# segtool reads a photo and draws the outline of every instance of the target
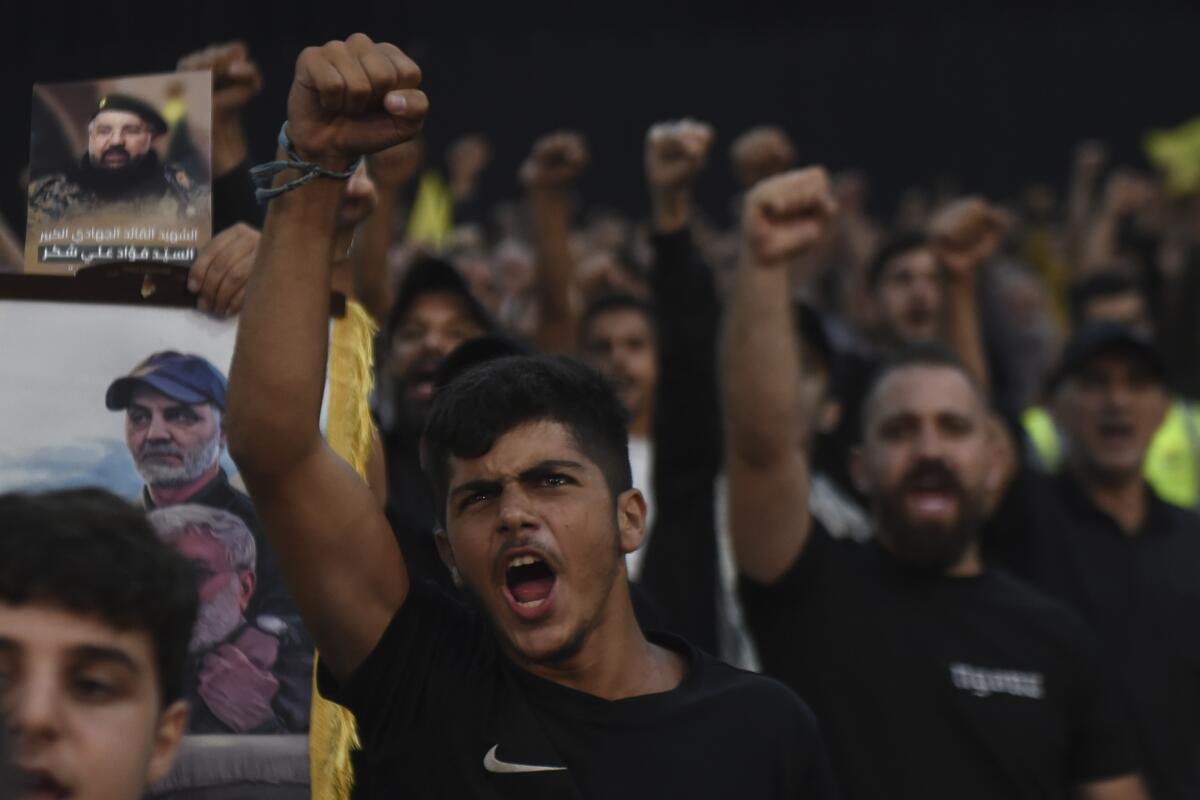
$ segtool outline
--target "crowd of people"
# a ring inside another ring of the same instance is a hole
[[[1200,194],[1172,194],[1160,178],[1110,164],[1101,144],[1081,144],[1063,192],[1036,185],[1012,203],[911,190],[888,221],[868,213],[865,176],[800,165],[783,130],[758,126],[734,138],[729,152],[740,187],[728,230],[702,213],[693,190],[717,140],[712,126],[694,119],[660,121],[645,132],[645,185],[630,188],[630,209],[649,199],[649,219],[612,210],[585,216],[578,188],[592,146],[580,131],[547,132],[518,167],[524,198],[486,208],[481,189],[496,171],[485,136],[464,136],[448,151],[446,181],[428,180],[420,131],[428,107],[419,67],[397,48],[359,34],[300,53],[281,135],[288,161],[256,195],[241,112],[261,88],[261,76],[244,44],[217,45],[181,59],[180,68],[214,70],[213,236],[188,273],[201,312],[239,319],[229,379],[197,356],[158,352],[110,386],[107,407],[126,412],[126,439],[146,483],[141,513],[98,491],[0,496],[0,680],[11,746],[27,795],[132,798],[165,772],[184,732],[301,730],[314,642],[319,693],[353,712],[362,746],[354,755],[354,796],[1083,798],[1200,798],[1200,630],[1193,621],[1200,610],[1200,327]],[[359,305],[377,321],[371,458],[363,478],[322,438],[321,411],[329,352],[330,292]],[[449,224],[430,234],[421,207],[445,203]],[[219,459],[226,447],[253,502],[230,485]]]

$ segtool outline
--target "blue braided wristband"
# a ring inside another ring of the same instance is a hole
[[[250,168],[250,176],[256,185],[255,196],[258,204],[264,204],[284,193],[291,191],[309,182],[317,177],[323,177],[346,180],[352,176],[363,161],[362,155],[357,159],[343,172],[327,170],[315,163],[304,161],[296,152],[288,134],[287,121],[280,128],[278,139],[279,148],[284,151],[288,160],[273,160]],[[287,169],[296,169],[302,173],[299,177],[277,187],[270,186],[275,176]]]

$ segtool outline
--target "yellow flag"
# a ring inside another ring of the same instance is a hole
[[[1200,116],[1172,129],[1150,132],[1144,139],[1144,149],[1148,158],[1164,175],[1168,191],[1174,194],[1187,194],[1200,190]]]

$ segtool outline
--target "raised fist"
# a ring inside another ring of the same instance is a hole
[[[491,161],[491,147],[486,137],[481,134],[469,134],[454,141],[450,146],[447,153],[447,168],[453,182],[470,182],[475,180]]]
[[[262,90],[262,77],[258,67],[250,58],[246,45],[240,41],[222,44],[214,44],[202,50],[185,56],[178,61],[177,69],[181,71],[211,69],[213,79],[213,115],[218,118],[227,115],[236,115]]]
[[[746,190],[762,180],[788,170],[794,165],[796,158],[795,150],[786,133],[781,128],[770,126],[760,126],[744,133],[733,142],[730,153],[737,179]]]
[[[544,136],[536,141],[529,156],[520,168],[519,176],[523,184],[530,190],[566,190],[583,172],[588,164],[589,156],[586,142],[581,134],[568,131],[561,131]]]
[[[413,138],[419,132],[428,108],[428,100],[420,89],[421,72],[417,65],[394,45],[374,42],[364,34],[356,33],[344,41],[331,41],[323,46],[306,48],[297,59],[294,80],[288,96],[288,125],[292,142],[302,158],[319,163],[327,169],[343,170],[360,155],[375,153]]]
[[[1087,176],[1093,176],[1098,175],[1108,161],[1108,150],[1105,144],[1097,140],[1085,140],[1077,145],[1074,152],[1074,167],[1077,172]]]
[[[202,248],[190,269],[188,279],[188,289],[198,295],[197,308],[218,317],[228,317],[239,313],[244,301],[246,286],[252,271],[261,234],[257,229],[243,223],[237,223],[219,233]]]
[[[704,166],[714,137],[713,129],[708,124],[689,119],[679,121],[658,123],[648,130],[646,138],[645,157],[647,179],[653,191],[672,191],[686,188]]]
[[[935,213],[929,224],[928,233],[932,246],[940,261],[954,276],[961,276],[973,271],[994,254],[1009,224],[1008,215],[1003,211],[990,205],[982,197],[970,196],[952,202]]]
[[[808,253],[828,238],[837,209],[827,172],[820,166],[791,171],[763,180],[752,188],[746,196],[742,219],[743,248],[751,263],[765,267],[784,266],[797,257]]]

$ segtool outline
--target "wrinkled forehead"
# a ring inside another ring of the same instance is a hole
[[[977,388],[961,369],[949,366],[919,364],[898,367],[891,370],[878,381],[864,401],[863,416],[864,430],[870,430],[881,421],[900,415],[914,415],[920,417],[934,417],[947,414],[971,418],[982,416],[986,412],[985,404]]]
[[[145,120],[135,113],[119,110],[107,110],[99,112],[93,121],[93,126],[97,128],[104,126],[114,128],[120,128],[134,126],[146,126]]]
[[[476,457],[464,457],[451,454],[450,463],[452,482],[485,478],[494,479],[516,475],[525,470],[544,462],[571,461],[581,464],[586,468],[595,466],[583,450],[582,446],[572,429],[563,423],[552,419],[539,419],[519,423],[497,437],[488,451]]]

